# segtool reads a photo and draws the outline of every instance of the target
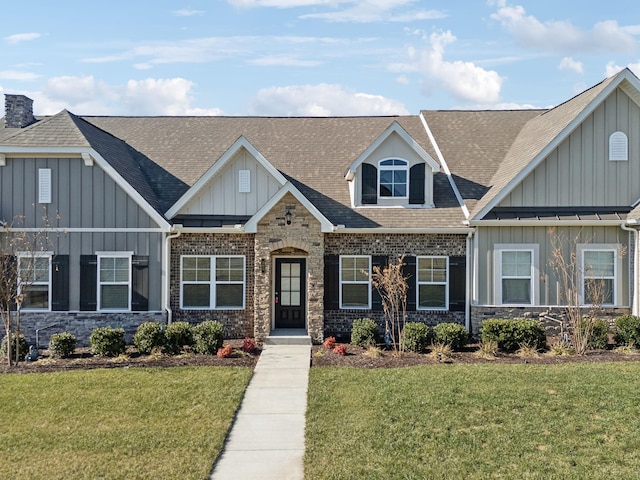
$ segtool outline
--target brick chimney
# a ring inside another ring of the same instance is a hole
[[[24,128],[36,122],[36,120],[33,114],[33,100],[23,95],[13,94],[5,94],[5,128]]]

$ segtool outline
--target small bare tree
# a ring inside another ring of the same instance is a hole
[[[407,278],[403,274],[402,267],[404,266],[404,255],[395,262],[391,262],[383,268],[374,265],[371,280],[372,284],[380,295],[384,314],[386,331],[389,333],[394,351],[403,351],[402,335],[406,321],[407,296],[408,288]]]
[[[0,316],[3,322],[7,343],[7,361],[9,366],[19,362],[21,353],[17,347],[21,331],[20,326],[20,314],[22,306],[28,294],[29,289],[38,277],[38,258],[40,253],[46,250],[49,244],[48,223],[47,216],[42,216],[46,227],[33,231],[17,230],[13,227],[22,221],[22,217],[15,217],[11,224],[4,223],[0,225]],[[14,349],[15,357],[10,354]]]
[[[561,234],[550,228],[549,232],[552,248],[549,264],[554,271],[560,286],[560,294],[563,298],[558,298],[559,304],[562,299],[567,303],[564,311],[571,341],[577,354],[584,355],[588,348],[589,341],[594,331],[596,323],[602,311],[602,306],[612,292],[610,292],[605,281],[595,275],[587,280],[584,275],[590,273],[584,269],[581,261],[578,257],[577,248],[581,235],[581,231],[573,238],[568,240]],[[568,255],[564,253],[567,246],[569,251]],[[621,256],[627,253],[623,250]]]

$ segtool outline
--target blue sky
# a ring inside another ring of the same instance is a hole
[[[3,3],[0,39],[0,93],[23,93],[33,98],[36,114],[53,114],[65,108],[77,114],[118,115],[369,115],[416,114],[422,109],[478,109],[552,107],[627,66],[640,76],[640,9],[636,0],[599,2],[530,0],[431,1],[409,0],[173,0],[100,2],[35,0]]]

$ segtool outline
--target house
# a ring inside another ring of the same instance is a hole
[[[627,69],[560,105],[550,110],[498,111],[422,111],[419,115],[390,117],[275,118],[258,117],[81,117],[65,110],[50,117],[34,118],[31,100],[21,95],[5,95],[5,128],[0,129],[0,220],[24,215],[23,223],[12,228],[50,230],[51,247],[40,254],[43,271],[38,284],[29,286],[22,310],[23,329],[28,335],[53,323],[85,340],[96,325],[123,326],[130,335],[142,321],[222,321],[226,336],[266,338],[274,328],[305,329],[316,343],[328,335],[347,336],[354,318],[371,317],[383,324],[381,301],[370,281],[371,270],[403,255],[409,283],[407,319],[433,324],[444,321],[462,323],[475,333],[484,317],[552,314],[564,301],[550,265],[551,247],[549,229],[576,239],[585,284],[597,277],[607,285],[606,307],[611,314],[637,310],[637,231],[640,167],[640,81]],[[42,224],[42,211],[50,222]]]

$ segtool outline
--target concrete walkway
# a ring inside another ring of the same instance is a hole
[[[265,345],[262,352],[222,452],[214,467],[211,480],[226,480],[236,478],[254,478],[262,480],[303,480],[304,435],[308,380],[310,361],[310,345],[297,345],[280,344],[276,345]]]

